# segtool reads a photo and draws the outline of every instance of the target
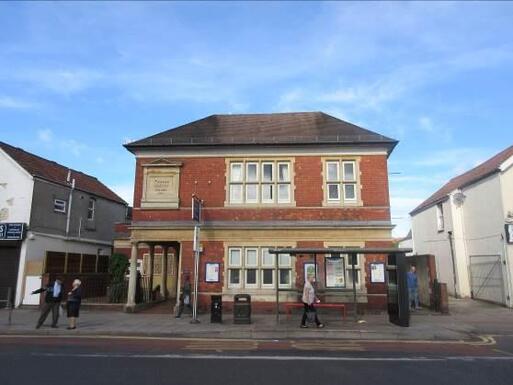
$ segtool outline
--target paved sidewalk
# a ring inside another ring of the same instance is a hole
[[[451,315],[443,315],[422,311],[412,314],[410,328],[402,328],[389,323],[387,314],[362,316],[363,323],[355,323],[351,315],[343,322],[336,312],[320,312],[320,317],[326,325],[325,329],[310,328],[306,329],[299,329],[300,313],[294,314],[291,320],[287,320],[285,315],[281,315],[281,321],[278,325],[274,315],[254,315],[250,325],[234,325],[230,314],[223,314],[223,324],[211,324],[208,314],[200,315],[200,324],[190,324],[190,315],[185,315],[180,319],[175,319],[171,314],[160,314],[142,313],[130,314],[114,311],[88,310],[81,311],[79,329],[72,331],[66,330],[66,318],[61,316],[59,329],[49,328],[49,321],[39,330],[34,329],[39,313],[37,309],[15,309],[12,314],[12,324],[8,325],[8,310],[0,310],[0,334],[59,335],[102,335],[172,337],[282,339],[299,339],[303,338],[324,339],[379,340],[463,340],[476,339],[480,335],[513,335],[513,311],[502,307],[469,300],[452,300],[451,305]]]

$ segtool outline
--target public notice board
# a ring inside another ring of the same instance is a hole
[[[0,223],[0,240],[22,240],[24,236],[24,227],[25,227],[23,223]]]
[[[370,276],[371,282],[372,283],[385,283],[385,264],[383,263],[371,263],[370,266],[371,278]]]
[[[345,273],[344,258],[326,258],[326,287],[335,288],[341,288],[345,287]]]

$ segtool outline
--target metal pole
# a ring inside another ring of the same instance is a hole
[[[274,254],[275,258],[276,279],[276,321],[278,324],[280,320],[279,309],[279,254],[277,253],[278,254]]]
[[[318,287],[317,280],[317,275],[318,277],[317,270],[317,258],[315,253],[313,254],[314,256],[314,276],[316,287]]]
[[[356,278],[355,263],[357,256],[357,254],[349,254],[350,259],[351,257],[352,275],[353,296],[354,315],[354,319],[356,323],[358,320],[357,298],[356,287]]]
[[[194,236],[195,240],[194,245],[195,245],[194,250],[195,263],[194,268],[194,294],[193,313],[191,323],[198,323],[200,322],[197,317],[198,301],[198,294],[199,272],[199,260],[200,256],[199,245],[199,225],[195,225]]]

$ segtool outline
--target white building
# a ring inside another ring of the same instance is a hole
[[[447,283],[449,293],[459,297],[472,297],[513,307],[513,233],[513,146],[510,147],[469,171],[452,179],[411,212],[414,254],[435,254],[439,281]]]
[[[127,210],[127,203],[95,178],[1,142],[0,143],[0,306],[5,305],[8,289],[13,295],[16,307],[22,304],[39,304],[39,296],[31,296],[30,292],[58,275],[65,280],[65,286],[75,277],[83,278],[94,285],[107,274],[108,258],[111,254],[115,223],[124,221]]]

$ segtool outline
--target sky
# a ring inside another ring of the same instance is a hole
[[[308,111],[322,111],[401,141],[389,160],[391,205],[395,236],[404,236],[410,228],[408,212],[452,177],[478,164],[513,143],[513,3],[509,2],[304,2],[204,3],[128,2],[98,3],[76,2],[1,2],[0,7],[0,140],[95,176],[131,203],[134,173],[134,158],[121,144],[216,113],[242,113]]]

